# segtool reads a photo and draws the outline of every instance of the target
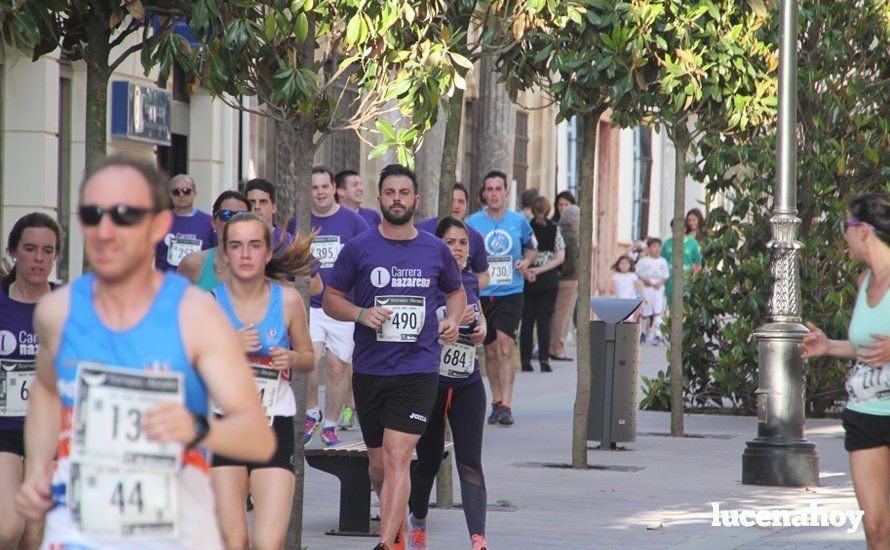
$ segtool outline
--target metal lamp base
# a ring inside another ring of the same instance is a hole
[[[748,485],[796,487],[819,486],[819,461],[815,445],[806,441],[796,441],[779,438],[758,438],[748,442],[742,458],[742,483]]]

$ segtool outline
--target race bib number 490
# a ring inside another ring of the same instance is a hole
[[[514,268],[512,256],[488,256],[490,281],[490,285],[507,285],[513,282]]]
[[[161,443],[149,439],[141,426],[146,412],[158,403],[184,403],[182,373],[136,371],[83,363],[78,368],[71,443],[71,460],[121,467],[125,466],[170,472],[178,470],[181,459],[182,445],[178,443]]]
[[[181,238],[177,237],[172,237],[168,248],[167,259],[167,263],[173,266],[178,266],[186,256],[194,252],[200,252],[202,248],[202,241],[198,239]]]
[[[474,371],[476,353],[475,346],[470,340],[468,336],[461,334],[458,341],[453,344],[443,345],[441,349],[439,375],[452,378],[468,378]]]
[[[340,249],[340,237],[336,235],[329,235],[323,236],[319,235],[314,238],[310,248],[312,255],[319,263],[321,268],[332,268],[338,256]]]
[[[416,342],[424,325],[426,310],[425,297],[411,296],[376,296],[374,307],[381,307],[390,310],[392,314],[389,320],[383,324],[377,332],[377,341],[384,342]]]
[[[26,416],[28,400],[35,375],[35,365],[33,361],[0,361],[0,417],[17,417]]]
[[[178,496],[175,474],[113,467],[83,463],[72,463],[68,488],[69,507],[84,532],[97,537],[135,540],[149,538],[173,538],[178,536]]]

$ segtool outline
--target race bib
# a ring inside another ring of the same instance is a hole
[[[263,363],[263,359],[259,359],[249,358],[249,364],[253,373],[257,391],[259,395],[263,408],[264,414],[268,419],[271,426],[274,419],[274,410],[277,404],[278,388],[278,383],[282,373],[275,369]],[[217,405],[213,404],[213,412],[218,415],[223,415],[224,411]]]
[[[512,256],[488,256],[490,281],[490,285],[507,285],[513,283],[514,267]]]
[[[375,307],[384,307],[392,312],[390,319],[377,330],[377,341],[384,342],[416,342],[424,325],[426,312],[425,297],[411,296],[375,296]]]
[[[320,268],[332,268],[338,256],[340,249],[340,237],[336,235],[328,235],[324,236],[318,236],[314,237],[310,250],[313,256],[320,264]]]
[[[120,369],[93,364],[82,364],[78,367],[71,439],[71,460],[118,467],[124,466],[157,471],[174,472],[178,470],[181,462],[182,445],[178,443],[162,443],[150,440],[142,430],[142,421],[146,412],[158,403],[184,403],[184,397],[182,373],[140,371]]]
[[[178,493],[175,474],[162,472],[120,468],[84,463],[71,463],[67,496],[69,508],[84,532],[94,537],[135,540],[149,538],[174,538],[178,536]]]
[[[0,361],[0,399],[0,417],[22,417],[26,415],[27,409],[27,404],[33,382],[36,374],[34,361]]]
[[[461,334],[457,342],[453,344],[443,345],[441,349],[439,371],[439,375],[451,378],[468,378],[474,371],[476,352],[475,345],[470,341],[468,336]]]
[[[857,361],[845,384],[850,403],[862,404],[879,400],[890,398],[890,364],[875,368]]]
[[[198,239],[183,238],[172,236],[168,247],[167,258],[167,263],[173,266],[178,266],[187,255],[196,252],[200,252],[202,248],[202,241]]]

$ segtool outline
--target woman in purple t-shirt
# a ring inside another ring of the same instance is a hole
[[[38,547],[42,538],[43,523],[26,522],[14,507],[14,498],[23,479],[24,442],[23,437],[24,418],[31,384],[35,372],[34,362],[38,347],[32,320],[37,301],[53,289],[48,280],[61,244],[61,231],[55,220],[42,213],[31,213],[18,220],[12,228],[7,241],[7,252],[16,263],[9,273],[3,273],[0,294],[0,388],[7,388],[0,395],[0,499],[0,548],[15,548],[21,543],[25,548]]]

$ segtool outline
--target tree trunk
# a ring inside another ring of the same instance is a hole
[[[508,177],[508,187],[511,182],[515,144],[516,109],[503,84],[498,83],[498,74],[494,67],[494,61],[487,56],[482,58],[479,76],[480,86],[480,118],[478,155],[479,173],[483,175],[493,169],[502,170]]]
[[[456,89],[452,97],[447,101],[445,109],[446,115],[444,145],[441,158],[439,188],[439,197],[437,211],[437,215],[440,219],[451,214],[451,210],[453,189],[456,182],[456,171],[459,153],[459,144],[462,121],[464,90]]]
[[[572,443],[572,467],[578,469],[586,469],[588,465],[587,452],[588,412],[591,388],[590,343],[589,337],[590,325],[590,311],[592,250],[593,199],[598,121],[604,109],[598,109],[583,116],[583,126],[579,198],[581,196],[580,208],[578,274],[578,295],[576,305],[577,382],[573,416]]]
[[[92,55],[89,59],[85,58],[87,70],[86,88],[85,153],[85,166],[88,170],[96,160],[105,156],[107,152],[107,119],[108,83],[112,72],[108,65],[108,54],[106,51],[104,57],[100,53]]]
[[[445,114],[443,109],[440,105],[437,123],[424,134],[422,145],[415,155],[415,172],[418,180],[419,192],[421,200],[415,216],[415,220],[421,220],[437,215],[440,192],[440,165],[444,146],[446,142],[446,127]]]
[[[672,288],[670,312],[670,338],[669,371],[671,379],[670,389],[671,393],[671,435],[675,437],[684,437],[684,401],[683,390],[685,386],[683,370],[683,350],[684,282],[683,260],[685,217],[685,199],[686,157],[690,140],[685,119],[675,125],[671,135],[675,148],[674,217],[672,223]]]

